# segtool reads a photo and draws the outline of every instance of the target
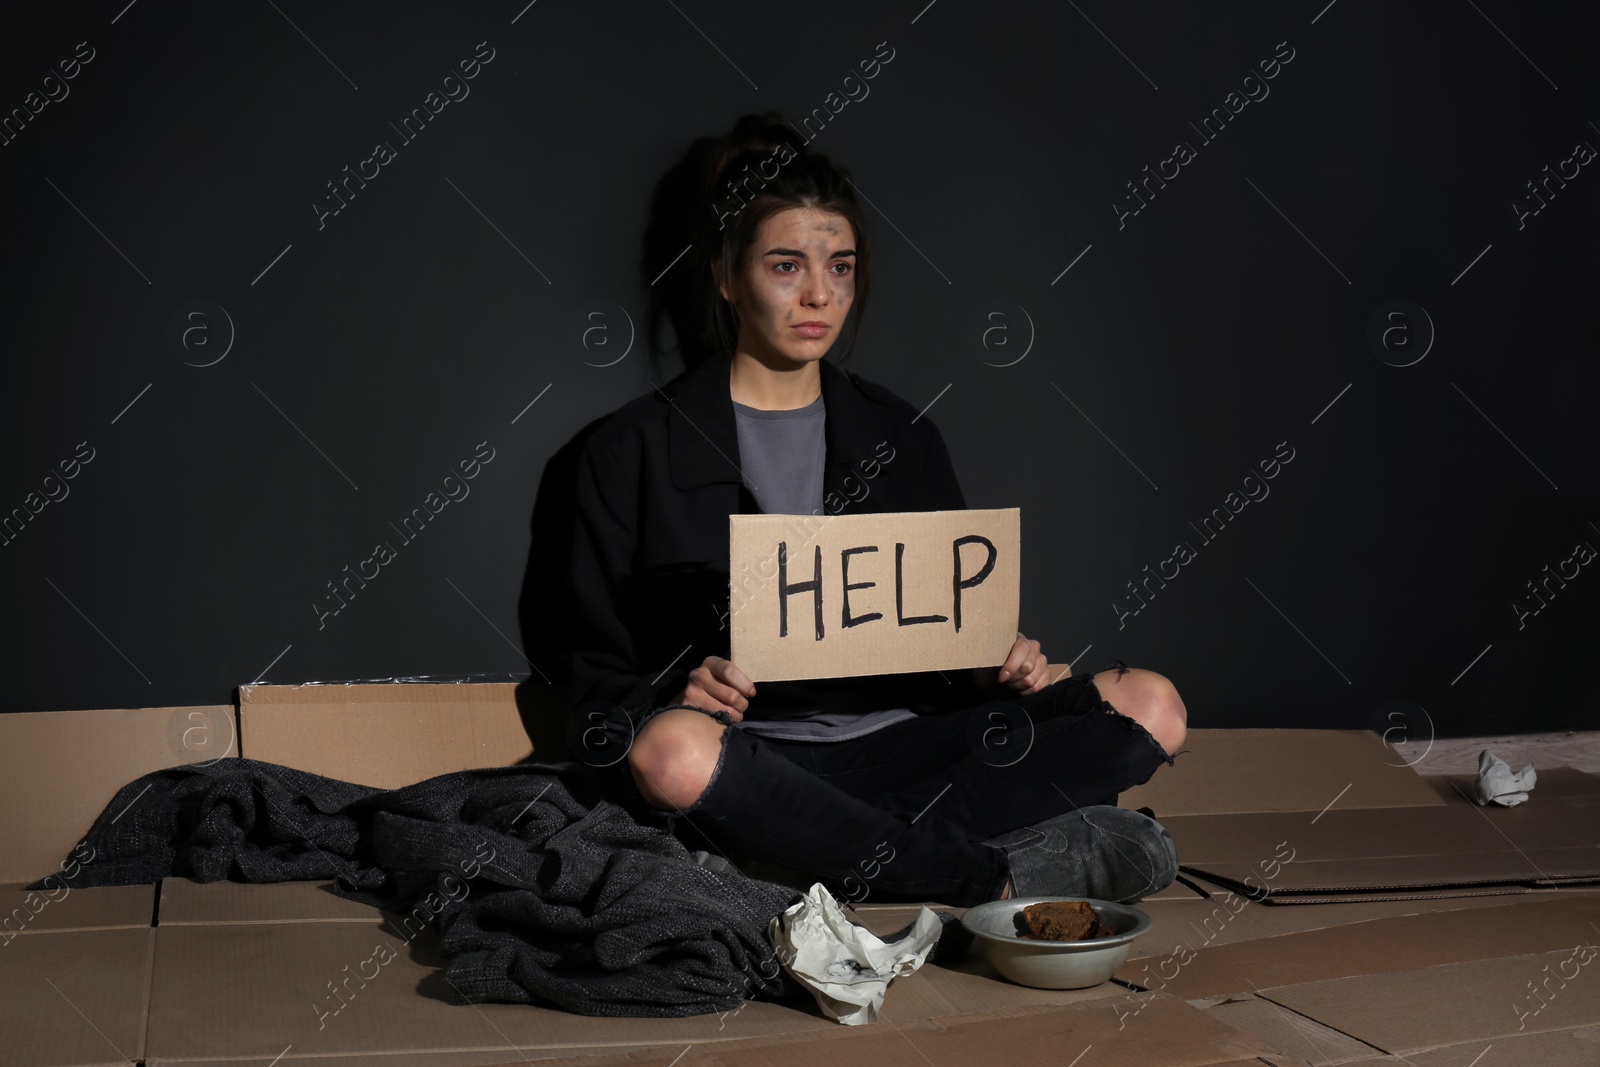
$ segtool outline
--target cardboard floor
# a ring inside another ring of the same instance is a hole
[[[1515,809],[1482,809],[1463,798],[1469,776],[1422,777],[1362,731],[1194,731],[1189,753],[1120,803],[1152,806],[1179,843],[1183,880],[1141,905],[1154,921],[1113,981],[1082,991],[1033,990],[1002,981],[979,952],[930,964],[891,986],[879,1024],[845,1028],[825,1018],[811,1001],[749,1002],[727,1014],[667,1020],[591,1018],[535,1006],[467,1002],[447,984],[430,930],[406,939],[392,917],[333,895],[319,882],[251,885],[167,879],[157,886],[67,890],[56,895],[0,890],[0,1066],[133,1064],[232,1067],[469,1067],[551,1060],[603,1065],[799,1065],[842,1059],[884,1067],[1002,1063],[1062,1067],[1221,1067],[1364,1063],[1443,1067],[1600,1066],[1600,777],[1543,766],[1530,802]],[[905,926],[916,907],[863,904],[855,918],[880,934]],[[296,713],[261,701],[262,721]],[[474,728],[501,729],[481,714]],[[396,772],[373,767],[374,782]]]

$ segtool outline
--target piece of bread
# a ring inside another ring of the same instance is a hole
[[[1044,940],[1084,940],[1113,935],[1113,931],[1100,921],[1092,906],[1083,901],[1052,901],[1028,905],[1015,914],[1019,936]]]

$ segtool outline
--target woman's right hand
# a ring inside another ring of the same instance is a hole
[[[689,672],[687,686],[672,703],[694,705],[709,711],[728,711],[735,722],[741,721],[748,706],[748,699],[756,695],[755,685],[739,668],[728,659],[716,656],[707,656],[702,664]]]

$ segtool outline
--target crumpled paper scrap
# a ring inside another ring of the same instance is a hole
[[[1534,787],[1536,780],[1535,768],[1530,764],[1521,771],[1513,773],[1505,761],[1493,755],[1490,750],[1484,748],[1479,757],[1478,777],[1474,787],[1477,802],[1482,806],[1492,802],[1504,806],[1514,806],[1528,800],[1528,791]]]
[[[924,906],[906,934],[890,945],[849,919],[833,896],[821,883],[814,883],[800,901],[772,920],[768,934],[790,974],[813,993],[824,1013],[845,1026],[876,1022],[890,981],[912,973],[922,966],[943,929],[936,914]]]

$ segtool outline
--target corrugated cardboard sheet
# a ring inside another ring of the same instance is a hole
[[[1564,768],[1542,772],[1533,802],[1512,808],[1480,807],[1466,798],[1463,779],[1439,782],[1421,778],[1374,735],[1363,731],[1194,731],[1176,764],[1118,799],[1125,806],[1150,805],[1174,837],[1184,873],[1278,904],[1482,893],[1535,885],[1579,884],[1600,879],[1600,778]]]
[[[123,784],[152,770],[237,755],[234,713],[232,706],[0,714],[0,812],[8,826],[0,856],[0,886],[24,885],[62,869],[62,862]]]
[[[1216,1004],[1204,1004],[1204,1009],[1214,1018],[1254,1036],[1274,1050],[1284,1050],[1286,1054],[1300,1053],[1305,1061],[1317,1064],[1338,1064],[1362,1061],[1381,1054],[1379,1050],[1370,1045],[1256,995],[1226,997]]]
[[[1524,1058],[1499,1059],[1500,1064],[1595,1063],[1600,1044],[1600,996],[1587,969],[1600,967],[1600,896],[1548,893],[1537,899],[1477,907],[1460,900],[1451,912],[1400,917],[1179,953],[1159,962],[1147,959],[1121,973],[1168,994],[1187,997],[1214,1017],[1254,1035],[1276,1051],[1265,1060],[1282,1065],[1371,1062],[1420,1063],[1464,1067],[1501,1043],[1525,1044]],[[1134,993],[1112,1006],[1121,1012],[1137,1007],[1143,996]],[[1453,1055],[1419,1060],[1418,1051],[1447,1046]],[[1552,1031],[1550,1038],[1532,1043],[1532,1035]],[[1293,915],[1323,909],[1287,909]]]
[[[310,883],[252,886],[168,879],[163,885],[163,912],[158,935],[148,1057],[151,1063],[233,1055],[271,1057],[293,1046],[284,1059],[381,1052],[604,1048],[718,1041],[796,1032],[826,1034],[840,1027],[822,1016],[808,997],[793,1003],[751,1002],[726,1015],[667,1020],[590,1018],[530,1005],[466,1004],[445,982],[431,930],[406,940],[399,925],[377,910],[339,899]],[[931,966],[894,983],[891,991],[896,1018],[910,1021],[1036,1006],[1064,1006],[1109,998],[1120,992],[1115,985],[1064,991],[1026,989],[1000,981],[982,955],[971,955],[948,967]],[[217,1003],[234,1005],[224,1014],[214,1010]]]
[[[294,882],[274,884],[255,884],[226,881],[200,883],[184,878],[165,878],[160,885],[160,923],[162,927],[185,925],[241,923],[267,923],[375,920],[381,915],[371,907],[339,896],[329,891],[330,882]]]
[[[1274,907],[1220,890],[1211,900],[1148,900],[1138,906],[1153,918],[1151,930],[1133,945],[1128,963],[1217,946],[1276,937],[1287,934],[1345,926],[1385,918],[1442,911],[1485,908],[1527,900],[1531,890],[1518,886],[1512,893],[1485,896],[1411,897],[1401,900],[1366,902],[1342,902],[1295,908]]]
[[[1060,1009],[1019,1009],[976,1018],[899,1022],[889,1013],[877,1025],[834,1029],[816,1037],[673,1046],[634,1054],[582,1061],[588,1067],[810,1067],[820,1064],[859,1064],[874,1067],[973,1067],[992,1065],[1020,1067],[1261,1067],[1260,1056],[1270,1051],[1263,1043],[1174,998],[1156,996],[1139,1019],[1124,1023],[1099,1003]],[[516,1067],[518,1061],[505,1059],[494,1067]]]
[[[997,665],[1004,661],[1016,638],[1020,599],[1020,508],[846,515],[730,515],[730,657],[753,681],[854,676]]]
[[[1118,978],[1189,999],[1464,962],[1570,948],[1588,939],[1600,942],[1600,894],[1551,894],[1502,904],[1379,919],[1228,944],[1189,943],[1167,956],[1130,961],[1118,973]]]
[[[1410,1067],[1571,1067],[1591,1067],[1600,1062],[1600,1025],[1590,1025],[1566,1030],[1501,1037],[1492,1040],[1448,1045],[1435,1049],[1407,1054],[1404,1063]],[[1271,1060],[1275,1067],[1299,1067],[1299,1065]]]
[[[19,1065],[118,1065],[135,1063],[143,1058],[150,958],[155,931],[148,927],[22,934],[0,949],[0,1062]]]
[[[320,775],[386,789],[397,788],[455,770],[509,765],[530,757],[533,748],[517,707],[517,685],[510,683],[440,684],[417,683],[397,684],[363,683],[289,686],[256,685],[240,687],[241,752],[245,757],[282,764]]]
[[[1129,808],[1150,806],[1160,817],[1277,812],[1318,812],[1336,800],[1339,808],[1443,807],[1446,801],[1373,733],[1353,730],[1210,729],[1192,728],[1175,764],[1159,770],[1148,783],[1123,793],[1118,803]]]
[[[1545,986],[1543,981],[1573,958],[1573,946],[1559,950],[1499,959],[1477,960],[1384,974],[1262,990],[1262,996],[1392,1054],[1405,1055],[1446,1043],[1487,1042],[1519,1035],[1600,1025],[1599,962],[1569,969],[1576,977]],[[1600,943],[1600,935],[1590,935],[1593,942]],[[1529,981],[1539,992],[1530,992]]]
[[[1562,1067],[1600,1062],[1600,960],[1578,964],[1574,951],[1600,942],[1600,892],[1530,888],[1530,881],[1582,877],[1595,844],[1600,785],[1592,777],[1544,769],[1530,803],[1514,809],[1479,809],[1459,799],[1458,782],[1420,780],[1380,743],[1355,731],[1192,731],[1189,753],[1121,802],[1151,805],[1173,832],[1196,884],[1143,905],[1156,921],[1118,977],[1127,982],[1074,991],[1032,990],[1001,981],[980,954],[943,959],[892,985],[880,1024],[848,1029],[825,1019],[810,1000],[750,1002],[722,1015],[663,1020],[590,1018],[530,1005],[464,1003],[447,984],[431,930],[406,939],[393,917],[333,895],[322,883],[250,885],[168,879],[159,887],[11,892],[0,898],[0,1065],[127,1064],[252,1067],[465,1067],[577,1056],[592,1064],[786,1066],[850,1060],[885,1067],[1048,1064],[1052,1067],[1220,1067],[1396,1061],[1380,1050],[1403,1051],[1413,1067]],[[239,739],[245,754],[383,788],[457,769],[515,762],[530,750],[513,686],[480,685],[247,687]],[[53,871],[117,787],[151,768],[224,755],[229,708],[73,713],[0,719],[0,794],[9,822],[5,868],[17,882]],[[1228,892],[1217,879],[1248,876],[1296,899],[1364,892],[1403,900],[1277,908]],[[856,918],[882,934],[906,925],[915,908],[866,905]],[[1431,900],[1406,887],[1442,884],[1447,892],[1511,892],[1517,895]]]
[[[1482,807],[1463,801],[1453,806],[1330,810],[1313,820],[1300,813],[1267,812],[1218,816],[1182,816],[1162,820],[1177,843],[1183,868],[1244,892],[1290,902],[1299,897],[1409,890],[1447,890],[1491,885],[1600,879],[1600,804],[1591,797],[1540,796],[1539,801],[1512,808]]]
[[[20,935],[52,932],[147,927],[151,923],[154,894],[152,886],[126,886],[91,888],[73,888],[70,881],[63,880],[40,890],[0,890],[0,947]]]

